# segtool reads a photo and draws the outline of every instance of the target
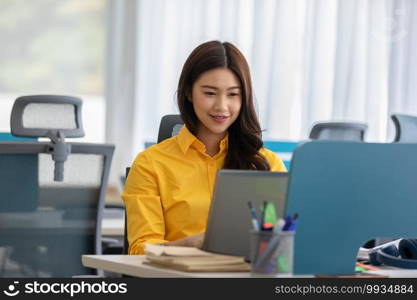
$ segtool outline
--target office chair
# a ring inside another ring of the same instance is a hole
[[[400,114],[392,114],[391,117],[394,123],[396,131],[396,136],[395,134],[394,142],[409,143],[417,143],[417,116],[408,115]]]
[[[17,99],[13,107],[11,118],[11,130],[14,135],[26,137],[50,137],[52,142],[20,141],[0,141],[0,189],[1,193],[0,210],[0,246],[2,251],[0,261],[0,274],[4,277],[70,277],[76,275],[102,275],[101,271],[83,267],[81,263],[81,254],[101,254],[101,218],[103,213],[104,201],[114,146],[105,144],[66,143],[64,137],[83,136],[82,125],[80,121],[81,100],[72,97],[56,96],[25,96]]]
[[[184,123],[180,115],[165,115],[161,120],[158,135],[157,143],[158,143],[168,138],[178,135],[178,134]]]
[[[177,135],[181,129],[184,123],[182,120],[180,115],[167,115],[162,117],[159,128],[158,137],[157,143],[159,143],[166,139]],[[124,240],[122,252],[124,254],[128,254],[129,243],[127,237],[127,215],[125,212],[125,214]],[[130,166],[126,168],[125,178],[127,179],[130,170]]]
[[[364,137],[368,126],[362,123],[344,122],[319,122],[314,125],[310,133],[309,138],[315,140],[333,140],[356,141],[364,141]]]
[[[129,243],[128,242],[127,222],[127,213],[125,210],[124,227],[124,239],[123,243],[122,254],[128,254]],[[125,173],[126,179],[127,179],[130,169],[130,167],[127,167]]]

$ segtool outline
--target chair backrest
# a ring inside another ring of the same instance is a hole
[[[364,137],[368,126],[364,123],[344,122],[321,122],[315,124],[312,129],[309,136],[310,139],[319,140],[332,140],[355,141],[364,141]]]
[[[176,135],[178,134],[184,123],[180,115],[165,115],[161,120],[159,130],[157,143],[158,143],[166,139]]]
[[[125,210],[124,227],[124,235],[123,250],[123,254],[128,254],[129,243],[128,242],[127,221],[127,214]],[[130,169],[130,167],[127,167],[125,173],[125,178],[127,179]]]
[[[49,143],[43,142],[0,141],[0,274],[4,277],[70,277],[74,275],[95,274],[96,270],[86,268],[81,265],[81,254],[101,254],[101,222],[111,161],[114,149],[114,145],[100,144],[68,143],[72,149],[65,163],[64,180],[59,182],[53,180],[54,163],[49,152]]]
[[[417,143],[417,116],[408,115],[400,114],[392,114],[391,117],[394,123],[396,130],[396,134],[393,142],[416,143]]]

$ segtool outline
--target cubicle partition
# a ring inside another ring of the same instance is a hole
[[[417,159],[417,144],[341,142],[317,141],[302,144],[295,150],[291,166],[288,189],[286,214],[299,213],[299,220],[295,241],[295,256],[294,273],[299,274],[353,274],[358,248],[367,240],[378,237],[390,238],[394,237],[417,238],[417,186],[416,181]]]

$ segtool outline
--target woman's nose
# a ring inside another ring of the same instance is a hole
[[[215,109],[220,110],[227,110],[227,96],[225,95],[219,95],[215,103]]]

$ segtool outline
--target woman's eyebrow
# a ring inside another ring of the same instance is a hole
[[[214,86],[206,85],[201,85],[200,87],[204,88],[208,88],[218,90],[218,88]]]
[[[218,90],[219,88],[214,86],[206,85],[201,85],[200,87],[204,88],[208,88]],[[233,86],[226,89],[228,90],[237,89],[241,89],[241,87],[239,86]]]

